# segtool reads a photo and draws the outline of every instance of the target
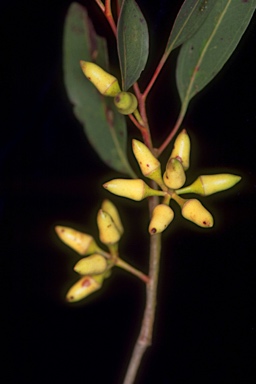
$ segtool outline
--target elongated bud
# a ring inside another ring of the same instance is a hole
[[[138,104],[137,97],[136,99],[135,95],[129,92],[124,92],[124,91],[117,94],[114,99],[114,103],[119,113],[126,115],[133,113],[137,108]]]
[[[205,228],[209,228],[213,226],[214,222],[213,218],[210,212],[203,206],[199,200],[195,199],[190,199],[185,202],[182,208],[182,214],[184,218],[193,222],[199,226]]]
[[[99,254],[94,254],[84,258],[80,259],[76,264],[74,267],[74,271],[82,275],[94,275],[101,274],[105,271],[107,267],[107,263],[106,258]]]
[[[171,158],[175,158],[179,160],[182,164],[185,171],[189,168],[190,160],[190,139],[185,129],[183,129],[179,134],[176,139],[174,143],[174,147],[171,153],[170,159]]]
[[[107,96],[114,97],[121,91],[119,86],[118,81],[115,77],[107,72],[97,65],[91,62],[81,61],[80,62],[80,64],[83,72],[89,81],[90,80],[102,95]]]
[[[139,179],[114,179],[106,183],[102,186],[112,193],[116,195],[132,199],[133,200],[139,201],[147,197],[152,196],[164,196],[165,192],[153,189],[148,186],[143,180]]]
[[[116,226],[120,233],[121,234],[123,234],[124,231],[122,223],[120,218],[119,213],[116,207],[110,200],[106,199],[103,202],[101,207],[103,211],[107,212],[112,218]]]
[[[84,276],[77,281],[68,291],[66,296],[66,300],[69,302],[76,302],[81,300],[88,296],[92,293],[100,289],[102,285],[104,278],[104,274],[100,275],[94,276],[87,275],[89,276]]]
[[[101,209],[100,209],[97,216],[97,223],[99,231],[99,237],[102,243],[108,245],[116,244],[120,239],[121,235],[114,222],[110,215],[106,212],[105,212]]]
[[[161,173],[161,165],[157,158],[156,158],[145,144],[138,140],[134,139],[132,141],[132,146],[133,152],[138,163],[140,167],[142,174],[146,177],[153,180],[162,188],[164,188],[164,185]]]
[[[183,188],[175,192],[178,194],[189,193],[195,193],[199,194],[203,196],[208,196],[215,193],[231,188],[241,180],[241,177],[236,175],[230,174],[216,174],[212,175],[204,175],[200,176],[189,186]]]
[[[148,230],[151,235],[163,232],[171,222],[172,221],[174,217],[174,213],[172,209],[167,205],[163,204],[159,204],[154,208]]]
[[[164,184],[165,182],[166,186],[172,189],[178,189],[182,186],[184,185],[186,178],[185,174],[184,169],[180,161],[175,158],[172,158],[168,160],[166,167],[166,171],[163,176]]]
[[[59,237],[63,242],[81,255],[84,255],[96,252],[99,248],[95,242],[92,236],[89,235],[68,227],[60,226],[56,226],[55,228],[56,232]]]

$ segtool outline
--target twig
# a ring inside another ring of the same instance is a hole
[[[135,379],[143,356],[147,348],[151,345],[152,339],[153,328],[155,316],[157,290],[159,270],[160,257],[161,247],[161,234],[151,235],[150,242],[150,254],[149,277],[150,279],[147,285],[147,294],[146,305],[142,322],[141,330],[133,351],[123,384],[133,384]],[[150,213],[153,209],[158,203],[158,197],[153,197],[149,199],[149,203]]]

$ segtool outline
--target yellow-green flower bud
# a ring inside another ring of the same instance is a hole
[[[201,203],[201,202],[196,199],[188,199],[184,204],[182,208],[182,214],[184,218],[193,222],[199,226],[205,228],[209,228],[213,226],[214,222],[213,218],[211,214]]]
[[[107,263],[106,258],[99,254],[94,254],[87,257],[83,258],[78,261],[74,267],[74,271],[82,275],[94,275],[101,274],[105,271],[107,267]]]
[[[56,232],[59,237],[63,242],[81,255],[85,255],[96,252],[99,249],[92,236],[89,235],[68,227],[60,226],[56,226],[55,228]]]
[[[185,129],[183,129],[179,134],[176,139],[174,143],[174,147],[171,154],[170,158],[175,158],[179,160],[182,164],[185,171],[189,168],[190,160],[190,139]]]
[[[121,234],[123,234],[124,231],[122,223],[120,218],[119,213],[116,207],[110,200],[106,199],[103,202],[101,207],[103,211],[107,212],[112,218],[116,226],[120,233]]]
[[[98,90],[102,95],[107,96],[114,97],[121,91],[119,86],[118,81],[115,77],[107,72],[97,65],[91,62],[81,61],[80,60],[80,64],[83,72],[89,81],[91,81]]]
[[[133,152],[138,163],[140,167],[142,174],[146,177],[153,180],[163,189],[165,189],[161,173],[161,165],[157,158],[156,158],[145,144],[138,140],[134,139],[132,141],[132,146]]]
[[[100,289],[102,285],[104,278],[104,274],[100,275],[94,276],[87,275],[89,276],[84,276],[77,281],[68,291],[66,296],[66,300],[69,302],[76,302],[81,300],[88,296],[92,293]]]
[[[136,99],[135,95],[129,92],[124,92],[124,91],[119,93],[115,96],[114,101],[115,105],[119,113],[126,115],[133,113],[137,108],[138,104],[137,97]]]
[[[175,158],[170,158],[167,163],[166,167],[166,171],[163,176],[163,178],[165,185],[169,188],[174,189],[178,189],[182,186],[184,185],[186,178],[183,166],[179,160]]]
[[[99,237],[102,243],[108,245],[116,244],[120,239],[121,235],[112,218],[107,212],[105,212],[101,209],[100,209],[97,216],[97,223],[99,231]]]
[[[172,221],[174,217],[174,213],[172,209],[167,205],[163,204],[159,204],[154,208],[148,230],[151,235],[163,232],[171,222]]]
[[[112,193],[116,195],[128,198],[134,200],[139,201],[147,197],[152,196],[164,196],[165,192],[153,189],[148,186],[143,180],[139,179],[114,179],[110,181],[105,183],[103,187]]]
[[[241,180],[241,177],[236,175],[230,174],[216,174],[212,175],[202,175],[197,178],[191,185],[183,188],[175,192],[178,194],[191,193],[195,193],[199,194],[203,196],[208,196],[215,193],[231,188]]]

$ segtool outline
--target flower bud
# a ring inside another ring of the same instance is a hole
[[[161,173],[161,167],[160,163],[157,158],[156,158],[145,144],[138,140],[134,139],[132,141],[132,146],[133,152],[138,163],[140,167],[142,174],[146,177],[153,180],[162,188],[164,188],[164,185]]]
[[[84,276],[77,281],[68,291],[66,296],[66,300],[69,302],[76,302],[81,300],[88,296],[92,293],[100,289],[102,285],[104,278],[104,274],[100,274],[102,275],[93,276],[87,275],[89,276]]]
[[[59,237],[63,242],[81,255],[85,255],[88,254],[93,253],[99,249],[92,236],[89,235],[68,227],[60,226],[56,226],[55,228],[56,232]]]
[[[154,208],[148,230],[151,235],[163,232],[171,222],[172,221],[174,217],[174,213],[172,209],[167,205],[163,204],[159,204]]]
[[[184,185],[186,178],[185,174],[184,169],[180,161],[175,158],[170,158],[167,163],[166,167],[166,171],[163,176],[164,183],[165,183],[167,187],[173,189],[177,189]]]
[[[183,188],[177,191],[176,190],[177,194],[190,193],[195,193],[199,194],[203,196],[208,196],[215,193],[231,188],[241,180],[241,177],[236,175],[230,174],[215,174],[213,175],[202,175],[197,178],[191,185]]]
[[[107,267],[107,263],[106,258],[99,254],[94,254],[89,256],[81,259],[78,261],[74,267],[74,271],[82,275],[94,275],[101,274],[105,271]]]
[[[107,212],[111,217],[120,233],[121,234],[123,234],[124,231],[122,223],[120,218],[119,213],[116,207],[110,200],[106,199],[103,202],[101,207],[103,211]]]
[[[80,64],[83,72],[87,79],[91,81],[101,94],[105,96],[109,96],[114,97],[121,91],[119,86],[118,81],[114,76],[105,71],[100,67],[94,63],[90,62],[82,61],[81,59]]]
[[[101,209],[100,209],[97,216],[97,223],[99,231],[99,237],[102,243],[108,245],[116,244],[120,239],[121,236],[119,231],[110,215],[106,212],[105,212]]]
[[[179,160],[183,166],[184,170],[186,170],[189,168],[190,158],[190,139],[185,129],[183,129],[179,134],[176,139],[174,143],[174,147],[171,153],[170,159],[171,158],[175,158]]]
[[[206,210],[206,208],[202,205],[200,201],[196,199],[188,199],[184,204],[182,208],[182,214],[184,218],[193,222],[199,226],[201,227],[208,228],[213,226],[214,222],[213,218],[210,212]]]
[[[152,196],[164,196],[165,192],[153,189],[148,186],[143,180],[139,179],[114,179],[106,183],[102,186],[112,193],[116,195],[132,199],[133,200],[139,201],[147,197]]]
[[[117,94],[114,99],[114,103],[119,113],[126,115],[133,113],[137,108],[138,104],[137,97],[136,99],[135,95],[129,92],[124,92],[124,91]]]

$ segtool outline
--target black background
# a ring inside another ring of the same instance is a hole
[[[3,383],[83,383],[104,382],[114,384],[121,383],[137,335],[144,308],[145,293],[143,283],[121,270],[115,270],[102,289],[82,303],[68,305],[64,299],[66,290],[78,278],[71,269],[78,257],[57,239],[53,229],[56,224],[69,225],[97,236],[96,215],[103,198],[110,197],[101,187],[103,182],[113,177],[123,177],[103,165],[88,143],[81,127],[74,117],[64,89],[62,74],[62,36],[64,16],[71,1],[1,2],[1,87],[2,93],[0,159],[1,280],[2,284],[1,337]],[[191,137],[192,145],[191,169],[188,173],[188,181],[205,172],[232,172],[242,175],[242,181],[232,190],[206,198],[203,202],[215,216],[215,227],[210,230],[202,230],[180,218],[177,208],[175,220],[163,236],[163,252],[161,266],[157,314],[152,347],[147,351],[136,383],[174,384],[195,382],[210,383],[253,383],[255,376],[255,337],[256,329],[255,306],[255,192],[256,60],[255,54],[256,36],[256,23],[254,17],[236,52],[216,79],[192,101],[184,123]],[[160,144],[177,116],[179,101],[174,81],[176,51],[168,62],[149,98],[149,114],[156,145]],[[148,236],[146,232],[147,219],[144,215],[146,203],[134,203],[110,196],[119,207],[127,231],[120,245],[128,261],[147,272]],[[151,49],[149,61],[150,69],[144,75],[145,80],[150,76],[161,54],[173,20],[182,2],[162,0],[150,4],[145,0],[140,0],[139,4],[150,26]],[[92,1],[84,1],[93,17],[100,14]],[[97,31],[111,35],[109,28],[102,20]],[[129,136],[140,138],[137,130],[130,127]],[[113,52],[113,39],[109,36],[109,46]]]

